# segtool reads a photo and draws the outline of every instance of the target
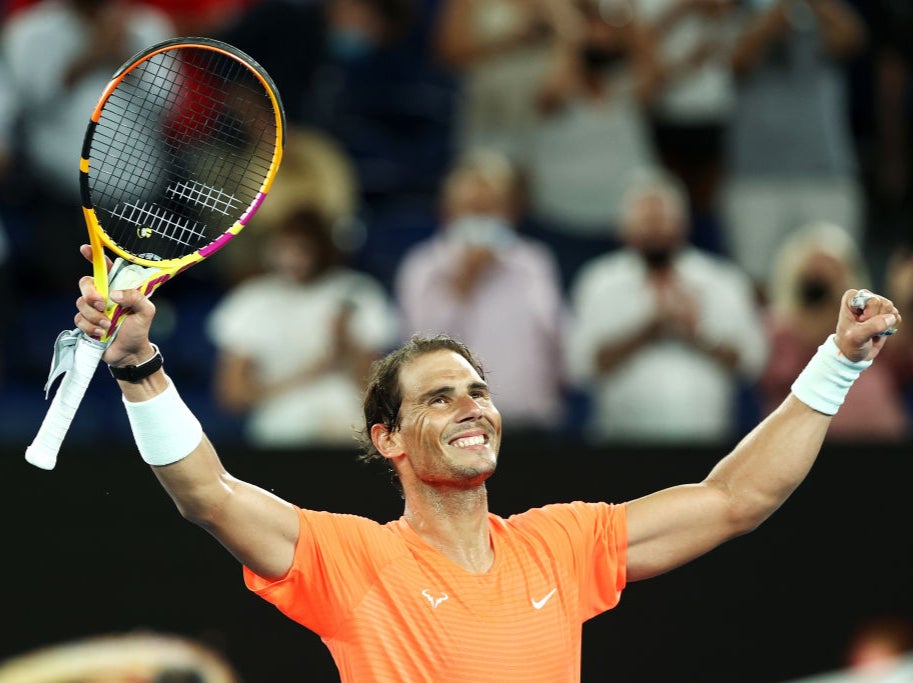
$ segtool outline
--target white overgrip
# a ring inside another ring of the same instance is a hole
[[[76,344],[72,367],[65,374],[34,440],[26,450],[25,459],[33,465],[49,471],[55,467],[58,453],[69,427],[108,344],[83,335]]]

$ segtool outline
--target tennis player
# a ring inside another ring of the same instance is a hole
[[[343,681],[568,682],[580,679],[582,622],[616,605],[626,584],[666,572],[759,525],[784,502],[811,469],[830,422],[856,377],[874,360],[901,318],[895,306],[885,297],[849,290],[843,295],[835,329],[796,380],[791,394],[700,482],[674,487],[625,503],[560,503],[502,518],[488,511],[486,481],[496,470],[502,423],[478,363],[464,346],[449,338],[415,339],[377,364],[365,397],[366,457],[384,458],[398,476],[405,503],[403,516],[384,525],[362,517],[301,509],[229,474],[163,368],[161,356],[148,338],[155,306],[136,291],[113,291],[110,297],[132,312],[104,357],[119,382],[138,449],[184,517],[211,532],[243,565],[246,585],[294,620],[317,633],[331,651]],[[83,277],[76,324],[96,337],[105,325],[102,300],[89,277]]]

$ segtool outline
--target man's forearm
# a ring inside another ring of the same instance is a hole
[[[732,501],[732,506],[744,531],[749,531],[761,523],[780,506],[807,476],[819,453],[832,417],[816,411],[790,394],[779,407],[742,439],[733,451],[716,465],[705,481],[725,491]]]

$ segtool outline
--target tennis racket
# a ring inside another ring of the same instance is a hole
[[[253,59],[232,46],[209,38],[176,38],[155,45],[134,56],[116,72],[101,95],[86,130],[80,161],[82,206],[91,245],[95,288],[107,298],[109,290],[136,288],[148,295],[171,277],[217,252],[244,228],[266,197],[280,164],[286,122],[279,94],[270,77]],[[26,451],[26,461],[44,469],[54,469],[59,449],[98,363],[124,319],[125,311],[109,299],[105,314],[113,323],[101,339],[95,340],[77,329],[59,336],[46,392],[59,374],[65,373],[37,435]],[[117,257],[108,272],[105,247]]]

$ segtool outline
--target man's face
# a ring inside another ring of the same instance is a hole
[[[624,238],[628,245],[642,254],[648,262],[660,265],[669,262],[671,255],[681,248],[687,238],[684,218],[678,206],[672,199],[660,192],[648,192],[631,199],[625,209],[624,222]]]
[[[446,202],[446,208],[447,218],[452,220],[467,215],[475,215],[496,216],[509,221],[513,218],[509,188],[501,187],[477,174],[466,173],[454,183]]]
[[[830,314],[843,291],[852,285],[851,279],[847,265],[829,253],[822,251],[810,255],[802,266],[798,276],[796,285],[798,297],[803,308],[814,308]]]
[[[267,249],[267,259],[274,271],[289,281],[303,283],[311,280],[317,266],[316,251],[313,239],[302,235],[279,234],[272,237]]]
[[[495,470],[501,433],[501,417],[493,403],[487,386],[469,362],[457,353],[446,349],[421,355],[402,367],[399,378],[402,395],[400,428],[396,434],[398,448],[404,455],[400,465],[400,476],[408,480],[408,469],[425,484],[467,487],[478,485],[490,476]]]

